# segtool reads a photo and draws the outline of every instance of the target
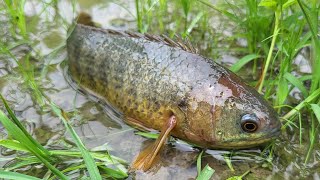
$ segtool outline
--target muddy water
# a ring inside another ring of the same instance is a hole
[[[71,87],[68,81],[65,64],[66,58],[66,51],[63,47],[67,34],[67,29],[78,12],[84,11],[91,15],[94,21],[101,27],[121,30],[128,29],[135,30],[135,6],[134,1],[116,1],[104,1],[98,0],[92,1],[80,0],[74,4],[69,1],[61,1],[48,7],[37,0],[26,1],[25,10],[28,31],[31,32],[29,38],[29,44],[22,43],[10,34],[12,25],[9,18],[4,12],[0,12],[0,36],[1,42],[11,49],[12,54],[21,62],[25,63],[26,56],[30,53],[29,63],[34,66],[34,75],[39,87],[44,94],[67,112],[72,115],[72,123],[78,134],[83,140],[88,148],[96,147],[107,143],[111,154],[121,157],[130,163],[138,152],[153,141],[134,134],[135,130],[123,123],[120,118],[92,97],[85,95]],[[236,175],[240,175],[251,169],[251,172],[244,178],[249,179],[319,179],[320,166],[319,162],[320,152],[319,144],[315,145],[315,150],[309,163],[303,164],[308,147],[309,139],[303,139],[304,144],[299,146],[299,135],[296,129],[287,128],[274,147],[273,156],[269,156],[269,152],[263,152],[259,149],[245,150],[236,152],[207,150],[203,158],[203,166],[209,164],[215,171],[213,179],[224,179]],[[15,60],[11,57],[0,54],[0,92],[9,102],[16,115],[26,126],[29,132],[40,142],[48,147],[66,147],[70,139],[59,119],[55,117],[47,107],[41,107],[31,90],[26,86],[21,72]],[[168,144],[162,152],[160,161],[151,172],[145,173],[139,172],[131,173],[129,178],[144,179],[193,179],[197,176],[196,159],[200,150],[176,141]],[[232,52],[221,51],[219,56],[222,63],[227,64],[233,64],[238,58]],[[2,148],[0,158],[8,158],[16,156],[13,152]],[[225,161],[232,154],[231,160],[234,170],[230,169]],[[1,125],[1,137],[5,137],[6,133]],[[302,54],[296,62],[304,63]],[[231,32],[220,31],[227,36]],[[4,166],[6,162],[2,161],[0,165]],[[0,108],[4,109],[1,103]],[[308,131],[306,126],[304,131]]]

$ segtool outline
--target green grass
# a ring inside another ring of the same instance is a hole
[[[78,150],[72,151],[68,150],[64,151],[48,150],[41,145],[31,136],[13,113],[6,101],[2,96],[0,96],[10,116],[10,120],[0,109],[0,120],[11,138],[7,140],[0,140],[0,145],[13,150],[21,151],[26,153],[27,158],[18,161],[11,167],[6,169],[13,170],[29,165],[42,163],[53,173],[53,177],[56,176],[60,179],[68,179],[70,178],[63,174],[72,170],[85,169],[88,171],[91,179],[102,179],[100,172],[105,173],[108,177],[121,178],[127,177],[127,174],[122,164],[126,162],[125,161],[113,156],[109,155],[108,152],[94,152],[87,149],[82,142],[71,126],[65,113],[58,106],[51,102],[52,111],[61,119],[77,146]],[[56,168],[57,165],[63,163],[62,159],[66,160],[70,158],[67,157],[74,157],[82,159],[83,157],[83,162],[81,161],[80,165],[69,165],[69,167],[61,171]],[[110,168],[109,164],[118,167],[115,169]]]
[[[4,0],[4,2],[6,6],[6,8],[5,8],[10,16],[11,25],[12,25],[10,30],[13,35],[16,35],[17,33],[23,37],[25,39],[29,38],[28,37],[27,34],[25,16],[24,10],[25,0]],[[17,31],[18,29],[18,32]]]
[[[17,180],[41,180],[38,178],[26,175],[20,174],[21,173],[9,172],[0,170],[0,178],[8,179]]]
[[[201,168],[202,164],[202,156],[204,151],[200,151],[202,152],[198,155],[197,162],[197,172],[198,174],[196,180],[207,180],[211,179],[212,175],[214,174],[215,170],[213,169],[207,164],[203,169]]]
[[[176,34],[191,41],[194,45],[199,47],[200,53],[218,61],[220,54],[231,53],[240,59],[228,68],[239,74],[250,71],[248,81],[272,103],[277,110],[282,120],[283,126],[282,131],[292,128],[298,133],[301,146],[309,146],[303,157],[304,166],[309,163],[318,142],[320,118],[320,54],[319,19],[320,3],[316,0],[284,0],[280,1],[272,0],[243,0],[235,1],[227,0],[212,4],[207,0],[178,0],[174,1],[160,0],[135,0],[136,20],[136,30],[143,33],[166,34],[172,37]],[[4,170],[9,171],[14,171],[20,168],[36,164],[44,164],[49,170],[45,177],[50,179],[57,177],[68,180],[68,173],[77,169],[88,173],[91,178],[98,179],[107,177],[118,178],[123,178],[127,176],[123,160],[108,153],[107,149],[103,152],[94,152],[87,149],[71,126],[66,112],[52,102],[52,100],[45,96],[42,79],[46,76],[50,68],[50,62],[41,62],[46,58],[50,57],[54,58],[63,48],[64,43],[55,48],[50,54],[44,55],[38,50],[34,50],[26,55],[18,58],[12,51],[19,45],[26,44],[32,46],[37,44],[31,40],[32,31],[30,27],[36,23],[37,19],[31,19],[25,15],[24,8],[26,1],[11,0],[3,0],[0,11],[5,12],[10,22],[8,26],[14,42],[0,42],[0,53],[18,64],[16,71],[23,80],[24,89],[31,94],[34,102],[39,109],[48,109],[62,121],[76,145],[71,151],[48,149],[44,147],[28,133],[12,111],[6,101],[2,97],[8,116],[0,110],[0,118],[9,135],[7,139],[0,140],[0,145],[14,150],[25,155],[21,158],[16,158],[13,164]],[[297,72],[299,68],[293,61],[301,52],[308,53],[312,68],[310,73]],[[57,9],[58,1],[43,2],[39,0],[45,6],[38,16],[45,13],[48,21],[52,15],[47,9]],[[301,100],[297,102],[292,102],[290,92],[295,88],[299,89]],[[13,173],[7,172],[2,174],[2,178],[33,178]],[[273,144],[268,148],[271,152],[268,157],[260,156],[263,162],[272,163],[273,148],[277,145]],[[60,15],[53,17],[64,26],[66,31],[71,24]],[[220,27],[213,27],[211,18],[219,16],[221,22]],[[232,156],[240,154],[236,153],[227,154],[226,162],[232,170]],[[202,170],[198,168],[199,175],[204,170],[202,179],[206,179],[206,174],[213,172],[207,167]],[[80,163],[67,164],[63,162],[71,159],[77,159]],[[75,14],[77,1],[72,1],[72,8]],[[139,133],[144,136],[151,138],[155,136],[147,133]],[[225,35],[224,28],[229,30],[232,35]],[[201,161],[202,153],[198,159],[198,167],[201,167]],[[302,142],[303,137],[308,137],[309,143]],[[249,170],[242,175],[230,178],[241,178],[249,172]],[[243,41],[246,45],[239,45],[237,41]],[[44,66],[41,71],[37,70],[38,66]],[[37,63],[31,60],[37,56]]]
[[[10,109],[6,106],[8,112],[13,120],[13,123],[1,110],[0,113],[0,118],[1,122],[8,132],[10,136],[18,142],[8,141],[7,141],[1,144],[4,146],[8,144],[9,144],[11,148],[16,147],[20,150],[24,150],[29,152],[36,157],[57,176],[62,179],[68,179],[65,175],[58,170],[55,166],[50,163],[54,161],[46,149],[45,149],[30,136],[20,122],[15,116]],[[1,96],[3,103],[7,104],[6,103],[6,101]]]
[[[32,45],[33,44],[30,40],[24,9],[25,1],[3,1],[5,8],[0,10],[6,12],[10,19],[10,32],[15,42],[0,42],[0,51],[1,55],[12,59],[17,65],[18,78],[21,77],[23,81],[24,89],[32,95],[34,101],[40,110],[49,110],[58,116],[65,126],[66,130],[70,133],[73,140],[77,148],[62,150],[54,150],[48,149],[41,145],[37,140],[32,137],[12,111],[9,105],[0,93],[1,101],[5,108],[9,117],[4,112],[0,110],[0,121],[5,128],[8,134],[7,139],[0,140],[0,146],[16,151],[20,154],[8,165],[4,168],[1,168],[0,177],[10,179],[39,179],[34,177],[29,176],[18,173],[12,172],[31,165],[43,164],[49,171],[44,176],[38,178],[51,179],[70,179],[68,174],[73,171],[84,171],[88,173],[90,179],[115,178],[123,178],[127,177],[126,162],[120,158],[110,155],[107,149],[101,149],[97,152],[87,149],[68,121],[68,117],[63,110],[44,95],[41,85],[42,80],[38,77],[45,77],[49,67],[46,66],[41,73],[35,70],[37,64],[30,62],[31,54],[27,53],[24,57],[18,59],[12,51],[18,46],[24,44]],[[44,8],[40,14],[46,11],[49,6],[55,6],[57,2],[52,0],[50,3],[43,2]],[[45,57],[57,55],[60,51],[62,46],[59,46]],[[41,56],[38,51],[33,50],[37,55]],[[75,163],[66,163],[72,159]]]

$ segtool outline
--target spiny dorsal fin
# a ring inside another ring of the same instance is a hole
[[[175,34],[175,39],[172,39],[165,35],[161,35],[159,36],[155,35],[151,35],[147,33],[146,33],[141,37],[151,41],[163,43],[169,46],[173,47],[177,47],[186,51],[197,54],[198,52],[198,51],[191,43],[188,39],[183,40],[180,36],[176,35]]]
[[[77,23],[83,26],[89,27],[95,30],[106,32],[112,34],[123,36],[126,36],[136,38],[143,38],[150,41],[162,43],[172,47],[177,47],[183,50],[193,53],[197,54],[199,50],[195,48],[191,43],[189,39],[182,40],[181,36],[176,35],[174,36],[174,40],[165,35],[159,35],[161,36],[156,35],[152,35],[148,33],[141,34],[141,33],[134,32],[130,31],[120,31],[109,29],[101,29],[95,26],[97,25],[92,21],[92,18],[88,13],[84,12],[80,12],[77,18]]]
[[[174,47],[176,47],[189,52],[196,54],[198,53],[198,49],[195,48],[188,39],[183,40],[180,36],[176,35],[174,40],[165,35],[152,35],[148,33],[141,34],[141,33],[134,32],[130,31],[120,31],[109,29],[98,29],[94,28],[97,30],[101,30],[108,33],[116,35],[125,36],[135,38],[142,38],[147,40],[150,41],[162,43],[169,46]]]
[[[130,37],[135,38],[142,38],[147,40],[150,41],[162,43],[169,46],[174,47],[176,47],[189,52],[197,54],[198,53],[198,49],[195,48],[191,43],[189,39],[187,39],[183,40],[180,36],[176,35],[173,37],[176,39],[172,39],[165,35],[152,35],[148,33],[141,34],[141,33],[134,32],[130,31],[121,31],[110,29],[105,29],[97,28],[93,26],[89,26],[81,24],[77,24],[80,26],[84,26],[93,30],[99,31],[115,35]]]
[[[198,51],[191,43],[189,39],[182,40],[181,36],[175,35],[175,39],[172,39],[165,35],[152,35],[148,33],[141,34],[141,33],[134,32],[130,31],[125,31],[120,35],[124,35],[124,34],[130,37],[137,38],[143,38],[150,41],[163,43],[169,46],[173,47],[177,47],[189,52],[197,54],[198,52]],[[116,32],[113,30],[110,31],[108,28],[108,32]],[[115,31],[118,32],[115,34],[119,34],[119,31]]]

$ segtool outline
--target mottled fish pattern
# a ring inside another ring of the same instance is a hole
[[[168,118],[173,114],[177,117],[177,125],[172,131],[172,135],[203,147],[214,148],[242,148],[254,146],[270,140],[279,134],[280,123],[274,110],[255,89],[247,85],[236,75],[222,66],[207,58],[196,54],[192,46],[173,41],[166,37],[155,36],[101,29],[77,24],[67,41],[69,71],[73,80],[83,88],[111,104],[115,108],[123,112],[124,116],[135,120],[145,127],[160,130]],[[247,124],[243,126],[243,122],[246,117],[255,117],[253,124]],[[255,128],[254,132],[244,131],[244,128]]]

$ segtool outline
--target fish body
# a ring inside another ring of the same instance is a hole
[[[164,38],[154,36],[100,29],[77,24],[67,41],[69,71],[73,80],[83,88],[106,101],[124,114],[124,118],[151,129],[160,130],[165,126],[167,119],[174,115],[177,123],[170,133],[173,136],[205,148],[214,148],[235,149],[252,147],[266,142],[278,136],[280,128],[280,122],[275,111],[257,91],[248,85],[240,78],[229,70],[209,59],[192,52],[182,45]]]

